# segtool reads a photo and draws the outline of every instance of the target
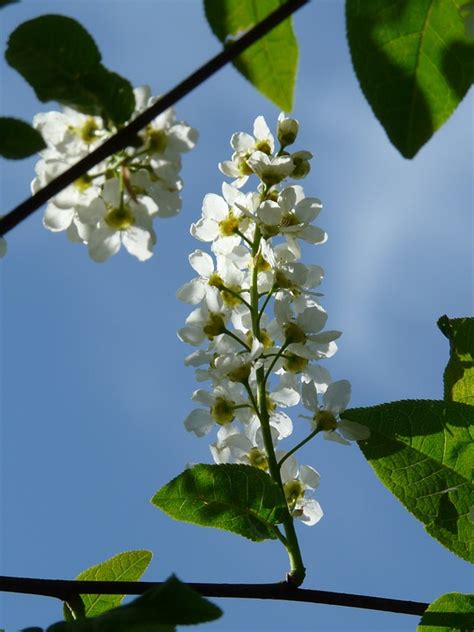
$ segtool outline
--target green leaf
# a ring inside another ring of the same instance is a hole
[[[444,396],[446,401],[456,401],[468,404],[474,405],[474,318],[464,318],[450,319],[446,316],[442,316],[438,321],[438,326],[442,332],[448,339],[450,343],[450,357],[444,373]]]
[[[290,111],[293,107],[293,99],[298,59],[298,44],[292,28],[291,18],[288,18],[241,54],[233,63],[236,68],[265,96],[283,110]],[[227,44],[262,20],[284,3],[283,0],[214,0],[204,0],[206,17],[213,32],[223,44]]]
[[[133,111],[135,102],[132,88],[129,82],[115,73],[108,71],[101,63],[101,55],[93,39],[81,24],[71,18],[59,15],[45,15],[23,23],[11,34],[5,55],[9,64],[18,71],[33,88],[39,100],[44,101],[55,100],[86,114],[103,116],[117,124],[125,122]]]
[[[362,89],[374,112],[384,128],[391,141],[404,157],[412,158],[449,117],[463,98],[471,85],[474,77],[474,41],[466,34],[464,14],[460,9],[466,0],[401,0],[390,2],[383,0],[373,0],[366,2],[359,0],[346,0],[347,31],[353,65]]]
[[[222,615],[221,609],[208,601],[188,586],[179,581],[175,576],[171,576],[163,585],[149,590],[130,603],[113,609],[93,618],[67,622],[56,623],[48,628],[46,632],[172,632],[176,625],[183,625],[196,624],[214,620]]]
[[[9,159],[19,159],[28,157],[38,152],[46,146],[40,133],[25,122],[15,118],[7,117],[0,117],[0,155]]]
[[[279,522],[286,505],[282,494],[277,484],[264,472],[251,466],[234,464],[216,465],[199,464],[185,471],[158,491],[152,499],[153,504],[175,519],[203,526],[215,527],[236,533],[254,541],[276,538],[274,525]]]
[[[466,632],[474,630],[474,594],[449,593],[440,597],[429,606],[423,615],[417,628],[417,632]]]
[[[18,0],[0,0],[0,8],[2,8],[7,5],[9,4],[18,2]],[[1,629],[0,632],[3,632]]]
[[[468,561],[474,561],[474,528],[469,515],[470,508],[474,503],[473,470],[474,464],[474,407],[459,403],[424,400],[406,400],[367,408],[351,409],[344,413],[344,418],[366,425],[372,431],[369,440],[359,442],[360,448],[381,481],[425,527],[428,533],[450,550]]]
[[[93,566],[82,572],[76,578],[76,580],[83,581],[138,581],[142,576],[150,564],[152,557],[152,552],[145,550],[133,550],[117,554],[103,562]],[[90,617],[96,616],[111,609],[120,605],[126,594],[117,595],[85,594],[81,596],[85,607],[85,616]],[[71,617],[69,610],[65,605],[65,618]]]

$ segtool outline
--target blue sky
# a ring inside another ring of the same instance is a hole
[[[175,335],[190,309],[175,299],[176,289],[193,276],[186,256],[199,245],[189,235],[189,225],[199,217],[203,195],[220,191],[222,179],[216,164],[230,156],[229,137],[235,131],[251,131],[254,118],[262,113],[273,128],[279,112],[229,66],[177,105],[178,116],[200,130],[198,147],[184,159],[183,211],[177,218],[157,223],[158,243],[155,256],[144,264],[122,253],[100,266],[88,259],[86,248],[69,244],[65,236],[45,231],[38,212],[9,234],[9,254],[2,264],[2,574],[70,579],[89,566],[126,549],[150,548],[156,556],[144,579],[162,581],[173,571],[184,581],[278,582],[287,570],[286,553],[277,542],[254,544],[231,534],[174,522],[148,504],[153,493],[191,462],[210,462],[207,440],[188,435],[181,422],[193,406],[189,396],[196,387],[192,370],[182,366],[189,349]],[[294,114],[301,126],[299,146],[316,154],[304,189],[325,203],[318,222],[330,235],[326,245],[306,249],[304,261],[325,267],[324,306],[329,314],[328,327],[343,330],[337,355],[326,363],[334,379],[348,378],[353,384],[352,407],[402,399],[442,397],[442,373],[448,356],[447,342],[435,325],[439,315],[466,316],[473,312],[472,210],[472,94],[468,95],[448,122],[411,162],[403,159],[393,147],[365,101],[351,66],[345,35],[343,1],[316,1],[295,15],[295,29],[301,46]],[[431,602],[446,591],[473,591],[471,568],[426,535],[423,528],[378,481],[357,448],[316,441],[302,451],[301,460],[319,469],[322,482],[317,496],[326,514],[318,526],[298,528],[308,573],[305,587]],[[107,66],[130,79],[134,85],[150,84],[154,93],[164,92],[220,49],[205,21],[200,0],[63,2],[25,0],[2,11],[1,35],[3,51],[10,32],[21,22],[45,13],[61,13],[78,19],[97,40]],[[417,617],[307,604],[222,600],[225,617],[200,629],[228,632],[271,630],[383,630],[415,630]],[[31,624],[45,626],[61,618],[61,604],[46,598],[4,595],[0,626],[11,632]],[[27,84],[2,61],[2,114],[31,120],[36,112],[56,109],[55,104],[39,104]],[[36,159],[1,163],[1,213],[27,197]]]

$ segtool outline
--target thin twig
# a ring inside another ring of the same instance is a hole
[[[289,0],[233,43],[225,47],[223,51],[214,57],[163,96],[153,105],[92,152],[48,184],[34,195],[23,202],[3,217],[0,221],[0,235],[4,235],[39,208],[50,199],[109,156],[129,146],[131,141],[136,137],[137,133],[159,115],[184,97],[267,33],[301,7],[307,4],[310,0]]]
[[[421,616],[429,605],[428,603],[336,592],[297,588],[286,582],[280,583],[256,584],[187,583],[188,585],[204,596],[220,598],[270,599],[294,601],[351,607]],[[151,588],[160,586],[163,582],[122,582],[55,580],[0,576],[0,591],[47,596],[54,597],[64,601],[72,595],[83,594],[116,594],[139,595]]]

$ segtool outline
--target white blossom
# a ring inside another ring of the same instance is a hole
[[[370,435],[369,429],[364,425],[341,418],[340,414],[346,409],[350,399],[351,391],[351,386],[348,380],[340,380],[330,384],[323,394],[323,406],[319,405],[316,389],[312,381],[302,385],[302,400],[305,407],[314,413],[311,421],[313,429],[321,429],[326,439],[348,445],[350,441],[356,441],[368,439]]]
[[[153,120],[139,135],[143,145],[128,148],[109,157],[51,199],[47,205],[43,222],[45,227],[54,232],[66,231],[71,241],[87,244],[90,256],[97,262],[104,261],[119,250],[122,244],[129,253],[144,261],[152,255],[156,239],[152,221],[158,217],[163,218],[175,216],[181,208],[181,154],[193,148],[197,140],[197,132],[185,123],[177,120],[173,109],[168,109]],[[97,116],[88,116],[67,107],[61,112],[45,112],[34,116],[33,125],[42,135],[48,146],[39,153],[41,158],[36,167],[36,176],[32,183],[32,192],[35,193],[118,131],[112,124]],[[131,120],[159,98],[151,96],[149,86],[134,89],[135,107]],[[121,202],[110,206],[110,189],[114,189],[114,198],[118,186]]]

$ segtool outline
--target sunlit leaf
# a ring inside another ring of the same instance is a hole
[[[450,357],[444,373],[445,400],[450,401],[456,401],[468,404],[474,405],[474,318],[462,318],[450,319],[445,315],[438,320],[438,326],[450,342]]]
[[[417,628],[417,632],[468,632],[474,629],[474,594],[448,593],[439,598],[430,605],[423,615]]]
[[[284,111],[290,111],[293,107],[293,99],[298,59],[298,46],[292,27],[291,18],[288,18],[241,54],[233,63],[238,70],[263,94]],[[281,0],[205,0],[204,4],[207,19],[212,30],[221,42],[227,44],[262,20],[285,2]]]
[[[186,470],[158,491],[152,499],[153,504],[175,519],[203,526],[213,527],[231,531],[254,541],[276,538],[274,525],[279,522],[286,503],[277,484],[264,472],[256,468],[245,465],[228,464],[224,465],[212,465],[200,464]]]
[[[449,117],[463,98],[474,80],[474,40],[467,34],[464,14],[461,10],[464,0],[397,0],[389,2],[385,0],[346,0],[347,32],[353,64],[362,89],[374,112],[392,142],[404,157],[411,159]]]
[[[78,575],[76,579],[82,581],[138,581],[142,576],[150,564],[152,557],[152,552],[145,550],[133,550],[120,553],[105,561],[89,568]],[[85,615],[88,617],[96,616],[120,605],[126,595],[83,594],[81,596],[85,609]],[[65,605],[65,616],[68,617],[68,609]]]
[[[449,549],[466,560],[474,561],[474,527],[469,514],[474,501],[473,473],[474,463],[474,407],[459,403],[424,400],[394,402],[368,408],[350,409],[343,414],[345,418],[368,426],[372,434],[368,440],[359,442],[359,446],[381,481],[425,527],[428,533]]]

